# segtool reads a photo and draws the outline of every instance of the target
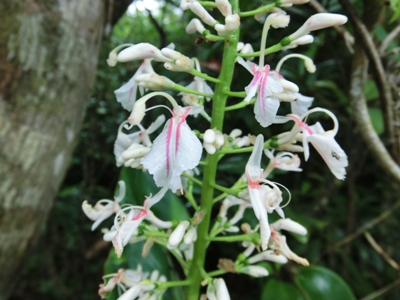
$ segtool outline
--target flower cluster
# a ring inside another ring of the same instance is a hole
[[[266,48],[269,29],[287,28],[291,18],[281,8],[308,1],[280,0],[243,15],[269,14],[265,17],[260,52],[255,52],[250,44],[239,43],[240,10],[227,0],[217,0],[213,3],[193,0],[181,0],[181,9],[189,10],[197,16],[190,21],[186,28],[188,34],[198,33],[209,42],[225,40],[224,58],[231,61],[222,65],[221,76],[216,79],[202,72],[199,60],[178,52],[173,44],[161,49],[147,43],[120,45],[109,54],[108,65],[113,66],[118,62],[142,61],[141,65],[131,79],[115,91],[116,99],[131,115],[120,125],[114,147],[116,165],[138,169],[151,174],[158,189],[155,195],[143,196],[143,205],[120,204],[125,195],[125,183],[121,180],[119,195],[113,200],[100,200],[92,207],[86,200],[81,207],[93,222],[92,231],[105,219],[115,214],[113,227],[104,231],[104,240],[112,242],[118,258],[129,243],[145,240],[142,255],[146,255],[154,242],[160,244],[176,258],[188,280],[170,282],[156,270],[148,277],[139,266],[136,271],[120,269],[117,273],[107,275],[98,293],[103,297],[117,285],[121,295],[119,299],[156,299],[170,286],[187,286],[187,299],[198,299],[199,284],[207,285],[207,291],[200,299],[230,299],[227,287],[223,279],[217,277],[227,272],[241,273],[256,277],[269,276],[269,271],[256,263],[266,260],[284,265],[289,259],[307,267],[309,262],[289,249],[284,231],[306,236],[307,228],[286,217],[283,208],[292,200],[288,188],[268,179],[274,170],[301,172],[299,152],[303,152],[305,161],[310,157],[309,143],[315,148],[336,178],[344,180],[348,163],[346,154],[335,140],[339,123],[333,113],[323,108],[310,108],[314,99],[301,94],[299,87],[280,72],[284,62],[291,58],[301,59],[309,73],[317,71],[313,61],[304,55],[293,53],[286,55],[274,66],[264,63],[265,54],[313,43],[312,31],[346,23],[347,17],[336,14],[322,13],[313,15],[296,31],[271,48]],[[254,104],[254,117],[262,127],[293,121],[293,128],[268,139],[262,135],[244,135],[240,128],[224,134],[223,123],[225,112],[239,109]],[[193,216],[185,220],[160,220],[150,209],[162,200],[168,191],[181,195],[189,201]],[[241,242],[244,249],[236,260],[220,259],[218,270],[208,273],[197,263],[203,261],[209,242]],[[221,186],[216,183],[219,162],[226,155],[251,152],[242,176],[230,187]],[[231,83],[234,66],[236,62],[251,72],[253,78],[243,91],[232,91]],[[192,82],[185,87],[153,71],[152,62],[161,62],[167,71],[190,73]],[[315,113],[324,114],[333,121],[333,129],[326,131],[319,122],[309,125],[306,119]],[[160,113],[147,128],[142,122],[150,122],[145,116],[147,111],[161,108],[168,109],[169,119]],[[245,213],[251,207],[259,224],[253,228],[243,220]],[[204,124],[200,128],[209,128],[204,131],[192,130],[186,120],[191,117]],[[148,106],[148,101],[160,96],[166,99],[168,105]],[[285,116],[279,116],[279,107],[289,101],[291,113]],[[212,225],[212,206],[221,201],[220,210]],[[216,8],[224,21],[219,21],[207,9],[207,5]],[[171,94],[161,91],[147,93],[147,90],[173,90],[181,101],[181,106]],[[202,194],[200,203],[193,192],[193,185],[199,185]],[[228,96],[242,98],[239,103],[227,106]],[[277,212],[278,220],[271,223],[268,216]],[[262,168],[263,154],[270,162]],[[249,61],[258,56],[258,64]]]

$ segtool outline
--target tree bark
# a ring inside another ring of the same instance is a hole
[[[93,0],[60,0],[56,1],[34,0],[6,0],[0,2],[0,204],[0,299],[7,299],[17,281],[26,256],[32,248],[44,224],[68,165],[90,95],[95,76],[99,49],[105,20],[105,1]]]

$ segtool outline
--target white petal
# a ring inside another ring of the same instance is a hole
[[[249,159],[246,165],[246,174],[249,181],[252,181],[257,180],[260,178],[262,171],[261,166],[260,168],[261,163],[261,159],[264,147],[264,139],[263,135],[259,134],[256,139],[253,150]]]
[[[180,177],[183,172],[187,170],[192,169],[197,166],[200,160],[202,151],[202,145],[194,133],[190,129],[185,120],[181,122],[179,117],[175,117],[168,120],[161,134],[155,139],[151,150],[142,160],[142,165],[154,176],[154,180],[157,186],[167,186],[174,192],[181,188],[181,181]]]
[[[123,108],[129,111],[132,111],[136,98],[138,86],[137,82],[134,80],[135,74],[129,81],[118,89],[114,91],[115,94],[118,102],[123,106]]]
[[[260,124],[261,126],[266,127],[270,125],[276,120],[276,116],[278,109],[280,105],[280,101],[275,97],[272,96],[262,99],[259,96],[254,106],[254,111],[256,119]]]
[[[252,66],[255,65],[255,64],[249,61],[245,61],[242,57],[238,56],[236,60],[239,64],[246,68],[250,73],[254,75],[254,73],[252,69]]]
[[[346,153],[342,149],[333,137],[319,134],[314,134],[310,136],[309,135],[308,139],[319,153],[326,163],[332,172],[338,179],[343,180],[345,179],[346,170],[345,169],[348,165],[348,161]]]

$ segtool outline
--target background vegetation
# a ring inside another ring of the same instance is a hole
[[[299,286],[303,277],[311,283],[313,269],[324,267],[337,273],[349,286],[357,298],[375,299],[373,292],[378,292],[377,299],[400,299],[399,267],[394,261],[400,261],[399,199],[399,184],[381,168],[363,140],[355,123],[355,113],[350,104],[350,72],[353,58],[359,53],[351,53],[340,33],[330,29],[318,33],[313,44],[298,49],[314,60],[318,72],[307,75],[302,64],[295,60],[287,61],[283,75],[298,84],[303,94],[315,97],[314,106],[325,107],[334,112],[339,119],[341,126],[337,139],[350,158],[346,181],[336,181],[319,156],[312,152],[310,161],[302,164],[303,173],[275,173],[273,179],[285,185],[292,191],[293,201],[286,211],[287,216],[305,225],[309,231],[307,238],[297,243],[289,239],[289,243],[295,252],[309,260],[312,266],[308,272],[294,263],[281,266],[269,265],[276,272],[270,277],[257,279],[231,274],[225,277],[233,299],[269,299],[269,290],[280,291],[285,299],[295,299],[299,296],[284,284],[295,283]],[[115,100],[113,91],[130,79],[139,63],[121,64],[111,70],[105,63],[109,50],[121,43],[148,42],[161,47],[173,42],[177,50],[189,55],[197,54],[207,72],[214,74],[220,62],[222,45],[218,43],[195,43],[196,35],[189,36],[183,31],[192,14],[179,11],[179,1],[167,1],[165,6],[157,12],[136,10],[135,15],[125,15],[114,28],[110,39],[103,43],[97,77],[80,140],[70,164],[70,168],[38,247],[22,271],[23,278],[11,299],[97,299],[97,289],[104,271],[103,267],[112,245],[102,241],[101,231],[90,232],[91,223],[81,211],[81,202],[87,198],[92,204],[99,199],[112,198],[121,170],[114,165],[113,146],[118,126],[128,115]],[[388,141],[385,123],[385,111],[379,91],[379,83],[372,68],[364,92],[372,124],[396,160],[400,160],[397,150],[399,124],[395,124],[396,141]],[[399,39],[393,39],[379,55],[385,68],[386,78],[392,80],[394,104],[391,108],[395,116],[399,113],[399,92],[398,88],[400,64]],[[391,32],[400,26],[394,10],[398,2],[392,0],[379,14],[371,26],[374,44],[379,48]],[[229,113],[226,120],[226,133],[239,125],[245,133],[257,134],[251,128],[257,128],[250,108],[242,114]],[[251,43],[255,50],[259,48],[262,27],[256,20],[246,19],[242,26],[243,42]],[[315,3],[286,9],[291,16],[290,31],[300,26],[317,8]],[[230,176],[241,174],[247,159],[246,154],[241,158],[226,159],[221,168],[225,181],[230,181]],[[209,266],[214,267],[220,257],[235,258],[238,249],[215,243],[210,249]],[[334,289],[325,291],[323,298],[315,294],[312,299],[340,299],[334,275],[323,269],[318,276],[326,276]],[[164,71],[161,64],[154,64],[156,71],[182,84],[189,83],[191,77]],[[234,81],[235,90],[242,90],[250,80],[250,75],[238,69]],[[341,4],[335,0],[318,2],[328,11],[346,14]],[[267,43],[273,44],[283,38],[283,30],[273,30]],[[134,173],[136,186],[131,186],[133,191],[147,180],[140,174]],[[364,8],[363,1],[352,1],[353,7],[360,16]],[[173,215],[185,214],[180,203],[170,207]],[[268,56],[268,62],[273,67],[284,53]],[[353,36],[357,34],[349,22],[345,29]],[[266,136],[276,133],[272,127],[262,130]],[[261,5],[262,1],[250,1],[252,8]],[[246,218],[254,223],[250,211]],[[167,268],[175,263],[171,259],[167,264]],[[327,119],[325,128],[331,125]],[[180,297],[176,293],[171,299]],[[178,269],[173,276],[179,276]]]

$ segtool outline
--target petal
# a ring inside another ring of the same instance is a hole
[[[345,169],[348,165],[348,161],[347,156],[340,146],[332,136],[327,136],[319,134],[314,134],[310,136],[309,135],[308,139],[324,160],[337,179],[343,180],[345,179],[346,171]]]
[[[273,72],[269,72],[266,86],[265,87],[266,91],[265,92],[267,96],[272,94],[275,93],[281,93],[283,92],[283,88],[281,82],[280,84],[280,79],[278,75],[277,74]]]
[[[256,139],[253,150],[245,168],[249,184],[253,181],[257,181],[258,183],[258,179],[260,179],[262,173],[261,164],[261,159],[264,147],[264,140],[263,135],[259,134]]]
[[[309,97],[301,95],[300,93],[296,93],[297,98],[295,101],[291,102],[291,110],[292,114],[301,115],[302,115],[307,112],[309,107],[311,106],[314,99],[313,97]]]
[[[123,106],[123,108],[129,111],[132,111],[134,103],[135,103],[137,93],[138,85],[134,79],[137,73],[127,82],[127,83],[123,85],[118,89],[114,91],[115,94],[118,102]]]
[[[244,101],[249,102],[256,94],[259,89],[259,83],[261,82],[262,78],[262,73],[260,72],[256,72],[256,73],[249,85],[245,87],[246,94],[247,94],[244,100]]]
[[[253,65],[257,66],[257,70],[258,68],[258,66],[256,64],[249,61],[245,61],[242,57],[238,56],[236,60],[239,64],[246,68],[251,74],[255,75],[253,71]]]
[[[151,151],[142,159],[142,165],[149,170],[149,174],[153,174],[156,185],[160,187],[167,186],[174,192],[178,189],[182,189],[180,175],[187,170],[192,169],[197,166],[200,160],[202,152],[202,145],[196,136],[191,130],[183,118],[175,117],[168,120],[161,134],[155,139]]]
[[[260,123],[261,126],[266,127],[272,124],[276,119],[276,115],[280,105],[280,102],[278,98],[271,96],[263,99],[260,97],[258,97],[256,102],[254,106],[254,111],[256,120]]]

